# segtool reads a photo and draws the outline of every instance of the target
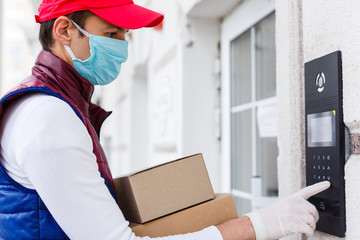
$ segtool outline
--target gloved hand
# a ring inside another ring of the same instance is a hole
[[[316,223],[319,219],[319,215],[317,209],[310,203],[306,199],[316,194],[325,190],[330,187],[330,182],[325,181],[307,187],[302,189],[296,193],[285,198],[277,201],[263,208],[257,210],[246,215],[250,218],[256,234],[256,240],[267,240],[276,239],[297,233],[304,233],[308,237],[312,236],[316,227]]]

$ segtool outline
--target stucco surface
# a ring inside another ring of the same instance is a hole
[[[277,68],[277,92],[279,117],[278,142],[279,151],[278,164],[279,194],[281,198],[299,190],[302,184],[301,172],[302,166],[302,149],[301,136],[302,132],[301,113],[301,70],[302,53],[299,51],[301,40],[299,36],[299,7],[295,1],[281,0],[276,0],[276,36]],[[294,239],[301,239],[300,235],[294,235],[286,238],[287,240]]]
[[[348,230],[346,235],[346,239],[350,239],[352,240],[359,239],[360,233],[359,223],[360,221],[360,210],[359,205],[360,193],[359,189],[360,177],[360,155],[352,155],[348,161],[345,168],[346,193],[347,225]]]
[[[359,132],[360,110],[359,106],[360,100],[360,95],[358,92],[360,89],[360,83],[359,79],[360,71],[360,17],[359,13],[360,7],[360,1],[356,0],[319,0],[315,1],[311,0],[302,0],[303,14],[303,34],[304,62],[308,61],[338,50],[342,51],[343,83],[343,98],[344,120],[345,124],[349,127],[352,134]],[[358,200],[360,196],[358,185],[360,179],[359,174],[360,163],[358,155],[352,155],[345,168],[347,217],[346,215],[347,226],[346,239],[360,239],[360,228],[358,227],[360,222],[360,210],[358,207]],[[312,239],[341,239],[326,234],[317,232]]]
[[[300,165],[299,161],[301,156],[301,146],[299,141],[301,132],[300,113],[300,101],[299,94],[292,94],[300,91],[299,77],[300,73],[299,60],[299,55],[297,51],[290,51],[290,49],[298,49],[298,30],[296,25],[286,20],[292,12],[294,8],[293,6],[288,6],[290,9],[277,14],[277,30],[276,34],[277,54],[277,93],[279,106],[279,134],[278,138],[279,144],[279,152],[278,165],[280,188],[280,196],[285,196],[299,189],[301,185]],[[277,6],[281,5],[281,8],[288,4],[286,0],[277,0]]]
[[[358,134],[360,130],[360,82],[359,78],[360,74],[360,1],[356,0],[295,0],[291,1],[283,0],[278,0],[276,6],[277,18],[276,22],[277,32],[276,42],[277,46],[277,90],[279,105],[279,149],[278,168],[280,196],[285,196],[297,190],[304,182],[303,169],[304,159],[302,154],[304,145],[303,92],[303,63],[338,50],[342,51],[343,81],[343,99],[344,119],[345,123],[350,129],[350,134]],[[360,160],[358,155],[352,155],[345,168],[347,212],[347,228],[346,239],[360,239],[360,208],[358,208],[358,199],[360,199],[360,191],[358,187],[360,180]],[[341,239],[317,231],[311,239]],[[301,239],[300,236],[292,236],[285,239]]]
[[[343,88],[344,120],[347,124],[356,121],[360,121],[360,83],[359,79],[360,73],[360,1],[356,0],[303,0],[303,13],[304,45],[304,59],[307,61],[327,54],[340,49],[342,53],[343,71]]]
[[[279,148],[278,167],[280,197],[285,196],[299,189],[301,185],[301,165],[300,161],[301,157],[301,144],[299,141],[301,133],[300,109],[301,105],[299,93],[301,87],[299,81],[300,72],[299,55],[298,51],[291,49],[298,49],[299,43],[297,23],[287,20],[297,12],[297,7],[285,0],[278,0],[276,4],[277,13],[276,18],[277,76],[277,91],[279,115],[279,127],[278,144]]]

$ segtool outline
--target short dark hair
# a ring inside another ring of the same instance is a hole
[[[52,36],[52,32],[54,24],[56,20],[56,18],[41,23],[40,28],[39,35],[39,39],[43,49],[51,52],[51,49],[50,49],[53,45],[54,44],[54,40]],[[79,25],[80,27],[84,28],[84,25],[87,18],[92,15],[92,12],[91,12],[87,10],[85,11],[78,11],[65,15]],[[83,35],[82,33],[79,34]]]

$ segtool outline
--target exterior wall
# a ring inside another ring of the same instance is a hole
[[[200,18],[187,16],[197,1],[175,1],[157,0],[144,3],[147,8],[166,14],[162,30],[144,29],[132,31],[129,37],[129,59],[123,66],[122,72],[117,80],[109,86],[96,89],[96,97],[106,109],[113,109],[113,115],[105,122],[102,132],[102,140],[109,157],[110,166],[115,177],[131,171],[199,152],[203,153],[211,180],[216,191],[220,191],[220,167],[219,153],[220,149],[219,134],[219,90],[218,73],[214,73],[214,64],[218,63],[219,55],[220,21],[215,18]]]
[[[360,59],[360,49],[357,45],[360,35],[359,14],[360,6],[360,2],[355,0],[345,1],[338,1],[334,0],[328,1],[323,0],[319,1],[303,0],[303,18],[304,40],[304,58],[305,62],[315,58],[337,50],[342,50],[343,78],[343,98],[344,120],[352,135],[360,133],[360,125],[357,123],[360,119],[360,112],[358,108],[360,101],[360,97],[358,91],[360,88],[360,84],[357,76],[360,74],[360,69],[359,65]],[[360,170],[359,160],[359,155],[353,153],[346,165],[345,169],[346,191],[347,225],[346,239],[358,239],[360,235],[360,230],[358,226],[360,222],[360,218],[358,206],[358,201],[360,194],[358,190],[358,174]],[[313,239],[337,239],[328,237],[323,234],[317,234]]]
[[[220,144],[220,117],[219,74],[216,70],[219,58],[220,25],[220,21],[216,19],[200,18],[189,18],[188,22],[190,29],[185,28],[184,31],[190,31],[190,38],[192,43],[186,42],[182,42],[182,72],[183,76],[182,95],[182,101],[183,105],[182,110],[182,155],[187,155],[199,152],[203,153],[207,166],[215,191],[220,191],[220,173],[219,169],[221,169],[219,158]]]
[[[280,197],[289,195],[301,188],[301,166],[303,147],[301,143],[304,130],[301,122],[302,104],[302,94],[303,90],[302,81],[303,77],[302,70],[302,55],[299,24],[299,6],[296,1],[278,0],[276,3],[276,32],[277,76],[277,91],[279,119],[278,130],[278,142],[279,150],[278,165],[279,193]]]
[[[351,134],[353,152],[345,166],[347,223],[346,239],[358,239],[360,235],[359,227],[360,217],[358,206],[358,200],[360,196],[358,189],[360,165],[359,160],[359,152],[354,147],[358,146],[360,129],[360,112],[357,107],[360,102],[358,91],[360,84],[357,76],[359,75],[360,49],[357,45],[360,38],[359,12],[360,8],[360,1],[353,0],[349,1],[325,0],[314,1],[310,0],[301,0],[295,1],[277,0],[277,34],[278,96],[280,110],[279,147],[280,151],[279,162],[279,184],[281,195],[286,195],[297,190],[304,182],[303,166],[304,160],[304,112],[303,107],[304,103],[303,76],[303,63],[337,50],[342,50],[343,72],[343,99],[344,121]],[[310,239],[340,239],[318,232]],[[300,239],[295,237],[290,239]]]
[[[119,79],[115,80],[111,85],[96,89],[102,105],[114,110],[113,115],[105,122],[102,134],[104,140],[109,139],[108,154],[113,175],[118,176],[147,166],[178,158],[176,136],[177,127],[174,122],[177,118],[178,111],[175,109],[178,95],[176,92],[178,88],[173,85],[177,83],[176,55],[177,51],[176,44],[178,34],[177,19],[177,4],[170,4],[166,1],[148,1],[143,5],[156,11],[164,13],[171,12],[164,22],[164,27],[160,32],[153,29],[132,30],[128,38],[129,44],[129,59],[123,66]],[[160,131],[160,137],[155,136]]]
[[[303,83],[304,76],[303,71],[303,58],[301,26],[301,1],[276,0],[276,38],[277,70],[277,94],[279,118],[278,131],[278,145],[279,149],[278,164],[279,197],[283,197],[295,192],[301,188],[304,184],[302,176],[304,157],[304,124],[302,115],[304,114],[303,103],[304,88]],[[301,239],[300,235],[294,235],[285,239]]]
[[[147,7],[154,9],[162,13],[166,16],[163,24],[163,28],[159,31],[151,30],[152,32],[150,43],[150,51],[148,57],[148,91],[148,123],[149,129],[148,148],[149,164],[156,164],[175,159],[180,156],[181,148],[179,144],[181,136],[181,107],[182,77],[180,69],[180,54],[177,43],[180,36],[182,14],[177,3],[171,1],[159,0],[151,2]],[[142,36],[135,35],[137,32],[134,33],[134,39],[138,37],[137,41],[147,41],[150,39],[138,39]]]

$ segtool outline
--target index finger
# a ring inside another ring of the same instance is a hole
[[[298,193],[296,194],[305,199],[307,199],[314,195],[323,191],[329,188],[331,184],[330,183],[329,181],[323,181],[309,186],[304,188],[297,192]]]

